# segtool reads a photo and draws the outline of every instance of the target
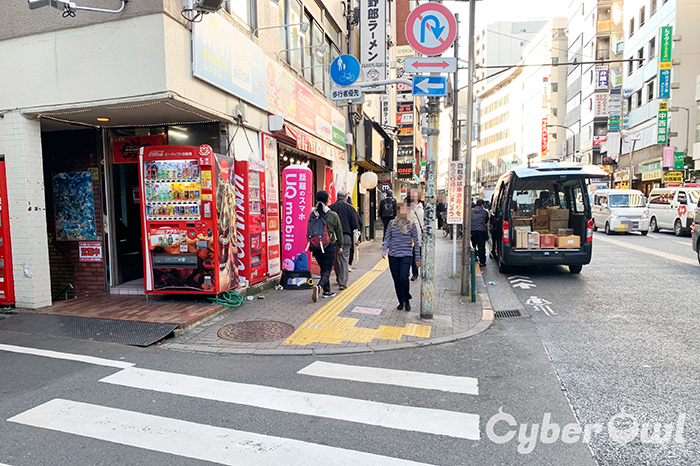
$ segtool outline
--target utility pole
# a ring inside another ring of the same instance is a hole
[[[433,319],[435,252],[435,223],[437,180],[437,163],[440,115],[440,97],[428,97],[426,111],[428,127],[426,132],[428,137],[426,157],[426,173],[424,222],[423,247],[421,257],[421,298],[420,317],[424,319]]]
[[[460,158],[461,138],[459,122],[459,92],[458,79],[459,65],[454,72],[453,87],[453,108],[452,115],[453,119],[452,132],[452,161],[457,162]],[[457,26],[457,31],[454,43],[454,56],[458,64],[459,62],[459,14],[455,14],[455,19]],[[456,274],[457,266],[457,236],[453,230],[452,232],[453,254],[453,274]],[[442,222],[446,222],[445,218]]]
[[[462,272],[461,295],[466,296],[471,296],[471,252],[470,241],[471,219],[471,174],[472,170],[471,166],[472,150],[473,128],[473,99],[474,89],[473,85],[475,70],[475,46],[474,42],[475,28],[475,20],[476,0],[470,0],[469,26],[468,29],[468,76],[466,136],[465,186],[464,195],[463,218],[462,257]]]

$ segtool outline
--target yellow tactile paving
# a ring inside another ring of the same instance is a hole
[[[285,340],[283,344],[304,346],[313,343],[338,344],[344,342],[369,343],[375,339],[381,339],[399,341],[405,335],[426,338],[430,337],[431,327],[426,325],[408,324],[404,327],[381,326],[377,329],[355,327],[359,319],[342,317],[338,317],[357,296],[383,272],[388,268],[388,260],[381,259],[370,271],[366,273],[350,286],[345,291],[325,305],[304,322],[292,335]]]

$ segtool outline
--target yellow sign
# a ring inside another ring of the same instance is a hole
[[[666,69],[670,70],[671,68],[672,63],[670,62],[663,62],[659,63],[659,68],[660,70],[664,70]]]
[[[668,109],[668,102],[659,102],[658,105],[658,111],[660,112],[669,110]]]
[[[670,171],[672,172],[668,172],[664,173],[663,180],[664,183],[681,183],[683,180],[683,173],[678,171]]]
[[[663,173],[661,169],[655,169],[657,170],[652,170],[647,172],[643,172],[642,175],[642,181],[646,181],[659,179],[662,178]]]

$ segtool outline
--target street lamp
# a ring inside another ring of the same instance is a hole
[[[301,50],[310,48],[317,47],[316,53],[319,58],[322,59],[325,53],[328,48],[328,44],[324,42],[324,43],[320,44],[316,44],[307,46],[291,48],[289,49],[285,49],[278,51],[276,55],[277,57],[277,62],[281,58],[279,57],[280,53],[285,52],[297,50]]]
[[[576,134],[575,131],[568,127],[563,125],[553,124],[548,124],[547,126],[548,128],[555,127],[563,128],[569,131],[571,131],[573,136],[572,141],[573,142],[572,157],[573,160],[576,161],[576,153],[575,138]]]
[[[631,141],[630,161],[629,172],[629,189],[633,189],[633,180],[634,170],[633,157],[635,149],[636,142],[642,139],[641,138],[638,133],[634,136],[631,135],[631,133],[623,132],[623,137],[627,139],[629,145]]]

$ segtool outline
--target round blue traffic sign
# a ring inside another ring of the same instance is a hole
[[[359,60],[352,55],[344,54],[336,58],[332,63],[330,69],[331,80],[339,86],[348,86],[353,84],[359,78],[361,70]]]

